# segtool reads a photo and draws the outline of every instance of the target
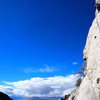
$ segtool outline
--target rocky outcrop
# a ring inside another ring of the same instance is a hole
[[[8,95],[1,92],[0,93],[0,100],[12,100]]]
[[[73,91],[67,99],[63,99],[66,100],[100,100],[100,10],[99,12],[96,8],[96,15],[91,27],[90,28],[87,39],[86,44],[86,45],[83,52],[84,52],[84,57],[83,57],[84,59],[87,63],[87,67],[85,69],[85,74],[86,74],[82,81],[80,85],[77,89]],[[100,0],[96,0],[96,3],[100,3]]]

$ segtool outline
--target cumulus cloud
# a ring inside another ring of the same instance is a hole
[[[37,68],[33,68],[27,67],[29,68],[24,68],[23,71],[28,74],[28,73],[32,73],[39,72],[43,73],[47,72],[48,73],[56,71],[56,68],[54,66],[50,66],[46,65],[44,67],[36,69]]]
[[[0,91],[1,91],[8,94],[9,95],[14,96],[12,95],[17,96],[32,97],[58,97],[63,96],[68,93],[72,91],[75,87],[75,83],[77,79],[80,76],[78,75],[72,75],[68,76],[65,76],[67,77],[61,76],[57,76],[53,77],[43,78],[38,77],[36,78],[32,78],[28,80],[19,81],[15,82],[4,82],[5,85],[1,85],[0,87]]]

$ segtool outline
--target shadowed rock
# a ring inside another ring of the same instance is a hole
[[[0,92],[0,100],[14,100],[10,98],[7,94]]]

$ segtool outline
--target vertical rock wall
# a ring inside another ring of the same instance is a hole
[[[90,28],[87,39],[86,44],[86,45],[83,52],[84,52],[84,59],[87,60],[86,74],[79,88],[76,89],[67,100],[100,100],[100,13],[96,8],[96,15],[91,27]],[[96,0],[96,3],[100,3],[100,0]]]

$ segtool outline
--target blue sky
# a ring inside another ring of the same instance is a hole
[[[93,0],[79,0],[75,1],[69,0],[8,0],[0,0],[0,80],[3,81],[7,81],[11,82],[16,81],[28,79],[34,77],[47,77],[60,76],[64,76],[72,74],[75,74],[79,68],[82,64],[83,60],[82,59],[83,54],[82,54],[84,46],[85,46],[86,37],[90,26],[94,17],[94,13],[95,9],[92,6]]]

